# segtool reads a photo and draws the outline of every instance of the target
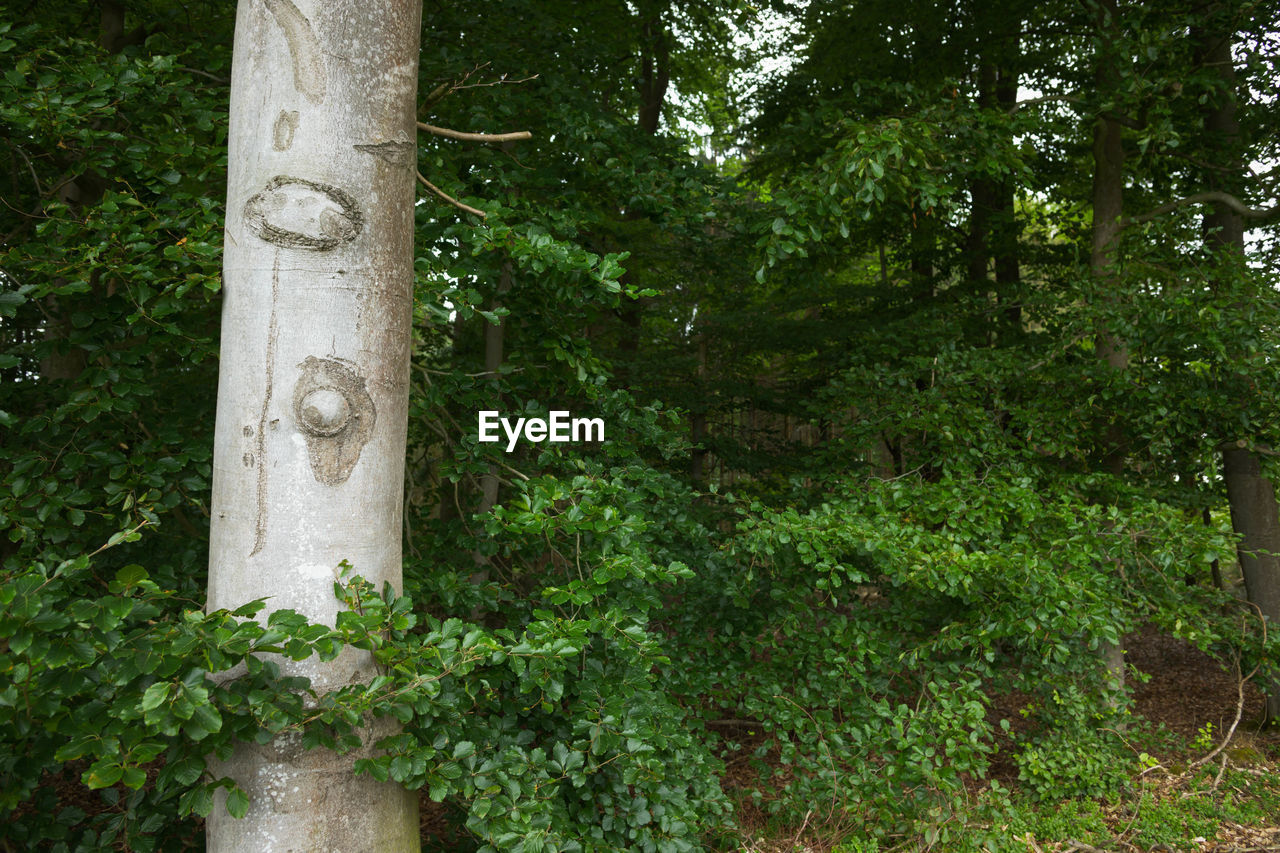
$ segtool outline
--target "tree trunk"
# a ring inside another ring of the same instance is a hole
[[[1263,475],[1259,457],[1251,450],[1237,446],[1223,450],[1223,473],[1234,531],[1241,538],[1238,554],[1249,601],[1256,605],[1275,631],[1280,622],[1280,514],[1274,484]],[[1222,94],[1206,103],[1205,126],[1211,146],[1220,153],[1222,165],[1233,167],[1226,180],[1215,170],[1210,170],[1210,189],[1236,192],[1246,172],[1242,154],[1235,93],[1236,79],[1231,52],[1232,36],[1228,33],[1199,33],[1202,54],[1209,67],[1215,69],[1222,84]],[[1217,204],[1210,208],[1203,221],[1206,242],[1226,256],[1244,257],[1245,249],[1243,219],[1226,205]],[[1268,720],[1280,719],[1280,685],[1274,682],[1264,687],[1267,694],[1265,713]]]
[[[637,84],[640,96],[638,125],[645,134],[652,136],[657,133],[670,77],[670,39],[660,16],[656,13],[641,24],[641,74]]]
[[[1020,234],[1015,203],[1014,179],[1006,175],[999,181],[994,200],[995,216],[992,225],[992,246],[998,299],[1005,300],[1003,314],[1007,324],[1009,335],[1015,340],[1021,335],[1022,318],[1019,289],[1021,278],[1019,242]],[[1014,110],[1017,102],[1018,76],[1011,60],[1008,64],[999,66],[995,90],[997,107],[1007,115]],[[1017,58],[1019,51],[1015,48],[1011,53]]]
[[[697,386],[700,400],[691,407],[690,420],[690,430],[691,452],[689,472],[691,485],[696,489],[701,490],[706,488],[706,449],[703,443],[707,435],[706,394],[708,350],[707,334],[704,330],[698,337],[698,347]]]
[[[971,207],[966,249],[967,255],[968,276],[975,287],[984,289],[988,283],[991,252],[990,218],[996,199],[997,188],[992,177],[984,174],[974,177],[970,184]],[[995,65],[988,59],[979,64],[977,105],[980,110],[990,110],[995,96],[997,73]]]
[[[407,0],[320,3],[316,0],[249,0],[239,3],[232,77],[222,343],[214,459],[208,609],[230,608],[267,596],[267,612],[291,607],[318,622],[333,624],[340,604],[332,592],[338,564],[345,559],[376,586],[400,586],[402,503],[413,277],[415,111],[421,5]],[[398,786],[351,773],[354,756],[302,749],[296,738],[281,737],[266,745],[243,744],[217,770],[232,777],[251,796],[248,817],[234,821],[219,804],[206,823],[209,851],[289,850],[406,851],[419,849],[415,796]],[[333,662],[280,660],[282,674],[307,676],[318,694],[370,679],[374,665],[369,653],[348,648]]]
[[[1093,144],[1092,231],[1091,269],[1095,277],[1105,285],[1105,298],[1108,304],[1119,302],[1116,253],[1121,229],[1125,158],[1122,141],[1122,127],[1117,118],[1101,113],[1095,120]],[[1103,0],[1100,4],[1100,28],[1104,34],[1096,77],[1099,94],[1114,91],[1120,81],[1117,62],[1109,35],[1116,27],[1116,0]],[[1101,332],[1098,349],[1099,355],[1110,368],[1123,371],[1128,365],[1128,346],[1111,329],[1104,327]],[[1123,458],[1114,447],[1106,464],[1110,470],[1123,466]]]
[[[484,373],[496,389],[499,382],[501,369],[504,359],[505,331],[506,325],[505,320],[494,324],[482,318],[483,326]],[[483,516],[490,513],[498,501],[500,482],[497,466],[490,464],[481,478],[480,501],[476,514]],[[513,264],[508,260],[501,268],[497,293],[490,304],[490,309],[495,311],[503,307],[502,300],[512,287]],[[472,553],[475,570],[468,579],[473,585],[482,586],[490,580],[490,560],[477,548]],[[471,615],[473,621],[479,621],[484,617],[480,611],[474,611]],[[494,402],[501,401],[499,396]]]
[[[1103,299],[1109,306],[1120,302],[1117,252],[1121,228],[1125,159],[1120,121],[1101,112],[1095,120],[1093,140],[1092,231],[1091,272],[1103,287]],[[1119,59],[1113,42],[1118,28],[1116,0],[1100,0],[1098,10],[1099,53],[1094,75],[1099,97],[1117,90],[1120,78]],[[1098,355],[1110,370],[1121,371],[1127,369],[1129,357],[1126,343],[1104,322],[1098,336]],[[1125,461],[1123,434],[1116,413],[1110,413],[1113,419],[1106,428],[1102,463],[1103,469],[1116,476],[1123,474]],[[1121,644],[1103,643],[1098,650],[1114,692],[1110,700],[1116,705],[1125,685],[1124,651]]]

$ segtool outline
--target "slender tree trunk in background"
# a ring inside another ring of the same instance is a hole
[[[706,488],[706,474],[705,465],[707,452],[703,444],[707,434],[706,393],[708,346],[706,331],[698,335],[698,352],[697,381],[701,398],[690,415],[690,429],[691,453],[689,474],[692,487],[700,490]]]
[[[651,136],[656,135],[670,78],[670,37],[660,16],[660,11],[654,11],[641,25],[642,52],[641,57],[641,75],[637,84],[640,96],[638,123],[644,133]]]
[[[140,42],[146,33],[141,26],[126,36],[124,32],[126,5],[120,0],[101,0],[97,43],[109,53],[116,54],[126,46]],[[77,216],[85,208],[98,202],[109,184],[100,177],[89,171],[74,177],[69,175],[59,183],[56,198],[67,205]],[[80,348],[58,347],[41,359],[39,370],[41,378],[47,380],[71,381],[78,379],[87,365],[86,351]],[[71,336],[73,307],[53,294],[41,300],[41,310],[44,315],[43,336],[46,341],[67,341]],[[78,298],[91,300],[102,296],[105,288],[96,270],[91,274],[89,293]],[[66,285],[66,279],[61,278],[54,280],[58,290]]]
[[[1021,278],[1019,243],[1020,234],[1015,203],[1015,190],[1013,178],[1005,175],[998,184],[994,198],[993,249],[998,298],[1004,301],[1005,307],[1003,313],[1010,332],[1016,340],[1019,336],[1022,328],[1020,297],[1018,290]],[[1011,62],[998,66],[995,92],[997,108],[1008,115],[1017,107],[1018,75]],[[1018,40],[1012,51],[1015,57],[1019,55]],[[1022,29],[1020,21],[1015,29]]]
[[[655,136],[659,127],[670,79],[670,53],[671,39],[661,18],[665,3],[655,8],[642,7],[643,20],[639,22],[641,47],[640,56],[640,71],[636,84],[640,102],[636,125],[646,135]],[[643,326],[644,300],[628,300],[618,309],[622,324],[619,349],[625,354],[628,363],[618,372],[626,387],[634,387],[640,377],[636,366]],[[623,212],[623,221],[642,219],[644,214],[633,209]],[[635,282],[633,273],[629,269],[621,276],[620,283],[627,287]]]
[[[481,318],[484,323],[483,336],[484,371],[496,387],[504,357],[506,321],[493,323]],[[496,465],[490,464],[480,480],[481,492],[477,515],[489,514],[498,501],[500,482]],[[478,548],[471,553],[476,570],[468,578],[472,584],[479,586],[486,584],[490,578],[490,560]],[[513,264],[508,260],[502,266],[496,295],[490,304],[492,311],[502,307],[502,300],[512,287]],[[484,615],[478,612],[472,612],[472,620],[479,620]]]
[[[412,300],[415,110],[421,6],[416,0],[242,0],[238,7],[232,80],[222,342],[214,459],[208,609],[230,608],[268,596],[267,610],[293,608],[317,622],[333,624],[339,605],[333,594],[336,566],[345,559],[376,586],[400,586],[402,501]],[[207,822],[208,850],[215,851],[343,850],[399,853],[419,849],[416,797],[398,786],[351,773],[354,756],[302,749],[297,738],[281,737],[266,745],[242,744],[220,768],[250,794],[249,816],[233,820],[219,802]],[[280,661],[282,674],[307,676],[320,694],[371,678],[374,662],[366,652],[347,648],[335,661]]]
[[[1122,125],[1116,118],[1101,114],[1095,120],[1093,145],[1092,232],[1091,268],[1094,275],[1105,287],[1104,298],[1109,305],[1120,301],[1116,253],[1121,229],[1125,159],[1122,140]],[[1109,34],[1116,29],[1116,0],[1100,0],[1099,25],[1102,41],[1095,79],[1099,94],[1116,91],[1120,81],[1118,62]],[[1099,336],[1098,355],[1113,370],[1123,370],[1128,367],[1128,346],[1112,329],[1104,328]],[[1115,474],[1123,470],[1123,453],[1119,447],[1113,447],[1107,456],[1106,467]]]
[[[505,332],[506,322],[491,323],[484,320],[484,371],[491,378],[496,381],[504,360]],[[491,465],[481,479],[481,502],[478,513],[487,514],[497,503],[499,484],[496,467]],[[512,265],[509,261],[503,264],[500,274],[497,295],[491,303],[491,311],[502,308],[502,299],[512,286]]]
[[[1102,288],[1104,304],[1116,306],[1121,300],[1116,254],[1121,230],[1125,162],[1121,122],[1101,112],[1095,120],[1093,144],[1092,229],[1091,272]],[[1118,91],[1120,79],[1119,57],[1113,43],[1118,27],[1117,0],[1098,0],[1098,25],[1099,43],[1095,81],[1099,97]],[[1105,322],[1098,335],[1098,356],[1111,371],[1125,371],[1129,358],[1127,344]],[[1118,420],[1113,419],[1107,427],[1104,442],[1103,469],[1118,477],[1123,473],[1125,459],[1123,434]],[[1125,679],[1124,652],[1122,644],[1103,643],[1098,650],[1117,692],[1123,690]]]
[[[992,330],[992,337],[997,343],[1005,332],[1018,333],[1021,328],[1021,309],[1013,292],[1020,278],[1017,225],[1013,181],[1007,176],[982,175],[973,179],[970,187],[972,205],[967,246],[969,278],[976,284],[988,281],[994,271],[995,288],[992,295],[1000,308],[998,324]],[[983,110],[997,110],[1006,115],[1016,107],[1017,73],[1012,70],[1008,55],[1018,56],[1018,37],[1014,35],[1012,48],[1000,63],[985,57],[978,71],[978,107]],[[1015,21],[1011,29],[1017,34],[1021,24]],[[998,41],[997,34],[990,32],[989,37],[993,43]]]
[[[984,174],[974,177],[970,184],[971,207],[966,249],[968,257],[968,276],[975,286],[985,286],[989,278],[989,268],[991,257],[991,245],[990,220],[997,190],[993,177]],[[980,64],[978,75],[978,92],[977,105],[980,110],[988,110],[992,108],[995,92],[997,73],[995,65],[985,58]]]
[[[1280,627],[1280,514],[1274,484],[1263,475],[1260,457],[1247,447],[1229,447],[1223,450],[1223,473],[1234,531],[1241,537],[1238,555],[1249,601],[1258,607],[1273,631]],[[1232,35],[1228,33],[1199,33],[1202,54],[1208,66],[1216,71],[1223,87],[1219,96],[1206,102],[1205,127],[1211,145],[1222,153],[1221,164],[1232,169],[1224,174],[1210,169],[1209,188],[1237,194],[1246,170],[1240,146],[1240,129],[1237,116],[1236,79],[1231,52]],[[1202,222],[1207,244],[1227,257],[1243,259],[1245,251],[1243,218],[1224,204],[1211,205]],[[1264,688],[1267,694],[1265,714],[1268,720],[1280,719],[1280,684],[1272,683]]]

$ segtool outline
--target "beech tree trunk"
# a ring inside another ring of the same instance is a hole
[[[331,625],[340,606],[332,591],[338,565],[344,558],[377,587],[401,582],[401,529],[412,295],[415,128],[421,4],[412,0],[240,0],[232,74],[222,340],[215,437],[208,609],[232,608],[268,596],[267,611],[289,608]],[[220,769],[251,796],[248,817],[235,821],[219,803],[206,824],[209,851],[418,851],[417,798],[399,786],[350,772],[355,756],[303,750],[295,738],[282,737],[264,746],[243,743]],[[370,679],[373,665],[368,653],[347,648],[335,661],[280,661],[283,674],[307,676],[318,694]]]

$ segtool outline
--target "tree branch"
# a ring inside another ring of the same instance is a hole
[[[1109,121],[1113,121],[1125,127],[1136,130],[1142,130],[1146,129],[1148,125],[1148,121],[1145,108],[1144,108],[1137,119],[1118,113],[1110,111],[1106,112],[1100,114],[1102,118]]]
[[[473,214],[483,218],[488,217],[485,212],[460,202],[447,194],[429,181],[428,181],[419,170],[416,174],[419,181],[429,190],[441,199],[465,212]]]
[[[199,69],[182,66],[180,70],[203,77],[223,85],[230,85],[230,79],[220,77],[205,71]]]
[[[1280,214],[1280,205],[1262,209],[1251,208],[1238,198],[1228,193],[1220,191],[1203,191],[1159,206],[1144,214],[1123,219],[1121,223],[1121,228],[1151,220],[1190,204],[1211,203],[1224,205],[1240,216],[1249,219],[1268,219]]]
[[[1076,96],[1069,94],[1054,94],[1020,101],[1014,104],[1007,112],[1011,115],[1026,107],[1048,102],[1063,101],[1070,103],[1079,103],[1081,99]]]
[[[433,126],[419,121],[416,127],[433,135],[464,141],[490,143],[497,143],[532,139],[532,134],[526,131],[499,134],[471,133]]]
[[[420,105],[419,110],[426,110],[430,108],[440,101],[454,90],[452,80],[439,85],[429,93]]]

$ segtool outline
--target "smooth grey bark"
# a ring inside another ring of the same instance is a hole
[[[222,338],[214,460],[208,605],[212,611],[267,597],[267,611],[295,609],[317,622],[333,624],[340,605],[332,593],[338,564],[345,559],[377,587],[401,582],[401,517],[412,305],[415,113],[421,7],[417,0],[241,0],[238,6],[232,76]],[[399,786],[351,773],[354,756],[304,749],[286,735],[265,746],[243,744],[216,770],[235,779],[250,796],[249,816],[235,821],[218,803],[206,824],[209,851],[418,851],[417,798]],[[318,694],[370,679],[374,663],[367,652],[347,648],[335,661],[279,661],[283,674],[307,676]]]

